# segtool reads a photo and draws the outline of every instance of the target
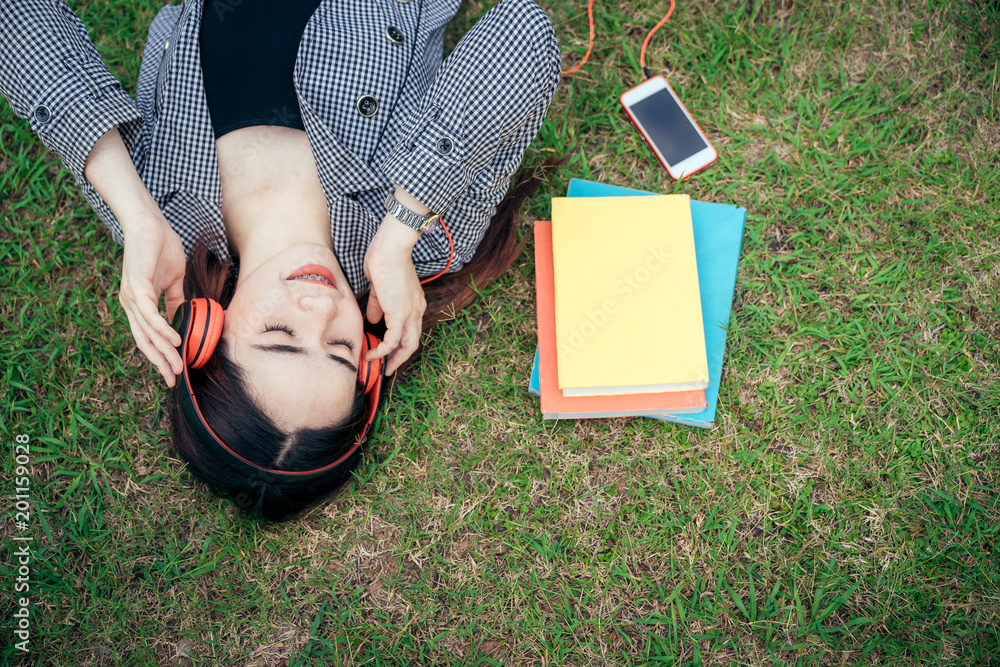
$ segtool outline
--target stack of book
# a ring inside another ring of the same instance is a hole
[[[745,210],[735,206],[692,201],[685,195],[660,195],[576,179],[571,180],[567,197],[552,199],[552,221],[538,221],[535,226],[536,291],[539,344],[529,386],[531,393],[540,397],[544,419],[645,416],[696,426],[713,426],[728,322],[745,221]]]

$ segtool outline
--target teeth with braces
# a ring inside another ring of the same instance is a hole
[[[334,286],[329,280],[323,277],[316,274],[304,274],[306,275],[297,276],[291,279],[294,280],[307,279],[320,281],[332,287]]]

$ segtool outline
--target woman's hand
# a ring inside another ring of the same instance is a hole
[[[175,376],[183,370],[181,358],[176,348],[181,342],[180,336],[160,314],[158,308],[160,294],[165,292],[165,304],[168,318],[172,319],[177,308],[184,301],[183,282],[186,261],[181,239],[157,210],[157,215],[145,216],[124,226],[124,255],[119,300],[127,315],[132,334],[140,350],[158,370],[170,388],[174,386]]]
[[[180,356],[175,347],[180,344],[180,337],[160,314],[158,308],[160,294],[166,291],[166,311],[170,319],[183,299],[183,278],[185,270],[185,255],[180,239],[170,226],[138,175],[117,129],[112,128],[93,145],[86,161],[84,175],[114,212],[124,234],[124,255],[119,299],[127,315],[133,336],[140,350],[157,368],[170,388],[175,384],[175,375],[183,371]]]
[[[389,215],[385,216],[366,253],[363,265],[364,272],[371,284],[366,316],[370,322],[378,322],[384,314],[387,332],[382,342],[366,356],[368,360],[389,356],[386,360],[386,375],[392,375],[418,348],[422,325],[422,317],[426,307],[424,294],[411,259],[412,250],[421,233],[411,228]],[[397,200],[400,192],[397,188]]]

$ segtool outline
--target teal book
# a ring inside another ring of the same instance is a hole
[[[537,346],[530,378],[528,390],[530,395],[540,399],[540,387],[539,362],[539,351]]]
[[[746,209],[731,205],[691,200],[691,209],[709,372],[709,386],[706,390],[707,408],[699,413],[663,416],[654,418],[697,427],[710,428],[714,425],[727,333],[746,218]],[[641,196],[657,194],[578,179],[571,179],[567,196],[573,197]],[[536,350],[528,391],[534,396],[539,396],[538,354]]]

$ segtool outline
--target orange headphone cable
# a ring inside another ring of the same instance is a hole
[[[580,69],[588,60],[592,51],[594,36],[594,26],[593,13],[592,9],[594,0],[589,0],[588,5],[589,37],[588,49],[582,61],[576,66],[570,69],[562,71],[561,74],[565,75],[573,73]],[[640,65],[647,77],[651,77],[652,73],[645,67],[645,55],[646,49],[654,33],[668,20],[675,8],[675,0],[671,0],[669,10],[662,20],[649,32],[644,41],[641,49],[640,58]]]
[[[592,9],[594,0],[589,0],[588,5],[589,37],[588,49],[582,61],[575,67],[561,72],[562,76],[573,73],[580,69],[588,60],[592,51],[594,36],[594,28],[593,13]]]
[[[438,221],[446,235],[449,243],[450,251],[448,262],[444,268],[438,274],[420,281],[421,285],[436,279],[443,275],[450,267],[453,261],[454,255],[454,245],[452,237],[444,222],[443,218],[439,217]]]
[[[670,0],[670,6],[667,13],[661,21],[649,32],[644,41],[641,49],[640,58],[640,65],[649,78],[651,75],[645,64],[645,57],[646,49],[654,33],[668,20],[675,8],[675,0]]]

